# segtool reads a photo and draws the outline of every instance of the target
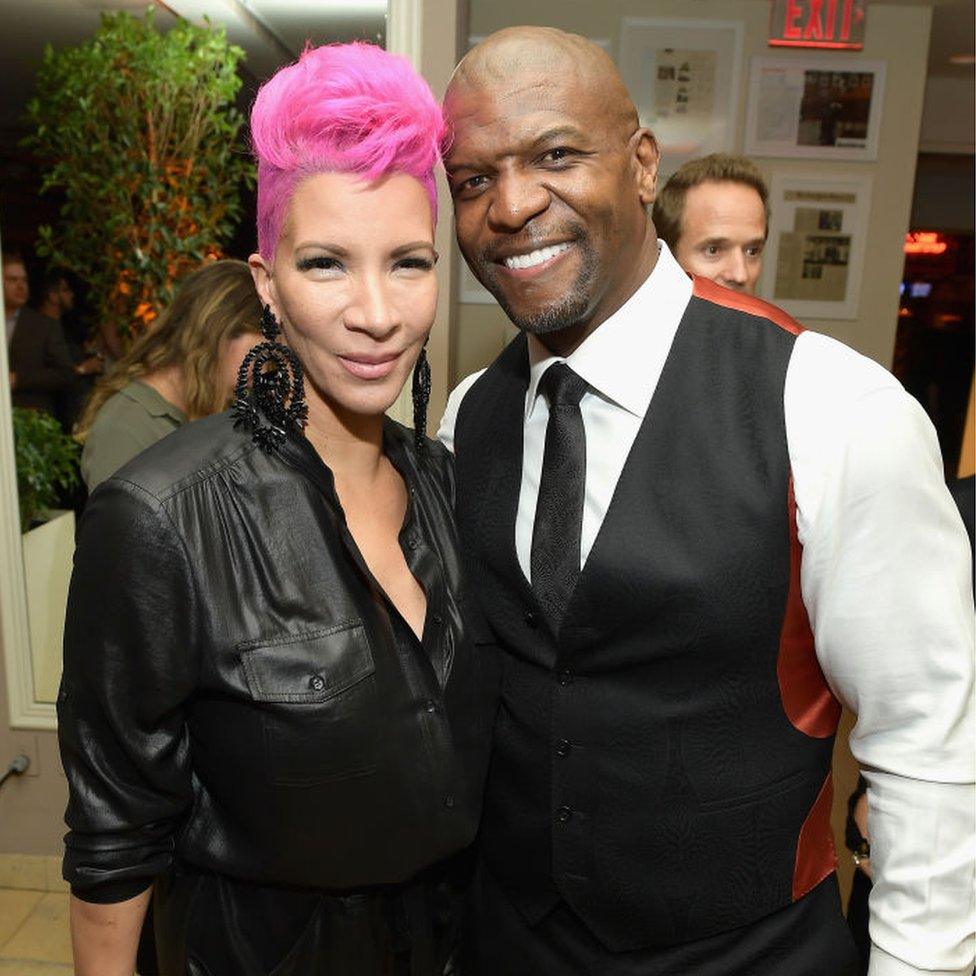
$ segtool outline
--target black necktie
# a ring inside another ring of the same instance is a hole
[[[558,631],[580,572],[580,542],[584,501],[586,458],[585,432],[579,403],[589,386],[564,363],[556,363],[547,369],[540,382],[540,390],[545,394],[549,407],[543,463],[533,530],[530,565],[532,586],[554,632]]]

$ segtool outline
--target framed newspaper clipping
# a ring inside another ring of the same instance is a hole
[[[780,173],[773,175],[770,198],[772,211],[760,292],[764,298],[782,307],[801,322],[811,319],[857,319],[870,207],[871,179],[867,176],[826,178],[819,174],[806,176]]]
[[[653,131],[661,151],[660,183],[688,160],[715,152],[730,151],[734,144],[743,34],[743,23],[739,21],[626,17],[621,20],[618,65],[640,115],[641,123]]]
[[[751,64],[744,153],[749,156],[817,158],[821,159],[871,161],[877,158],[885,79],[885,63],[841,55],[816,56],[787,58],[754,57]]]

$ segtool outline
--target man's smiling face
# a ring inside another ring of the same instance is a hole
[[[550,58],[542,51],[536,62],[512,72],[491,71],[453,81],[444,107],[454,136],[445,160],[454,201],[455,224],[459,245],[474,274],[497,299],[519,329],[540,335],[578,327],[590,329],[610,316],[633,292],[649,271],[647,242],[654,239],[644,206],[652,199],[657,152],[649,133],[626,126],[624,113],[608,108],[607,91],[588,82],[586,73],[560,57]]]

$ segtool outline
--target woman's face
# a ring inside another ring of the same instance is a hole
[[[270,269],[257,254],[250,259],[260,297],[276,314],[287,342],[303,364],[310,407],[317,398],[336,415],[381,415],[395,401],[421,350],[434,319],[437,297],[431,209],[425,188],[413,176],[395,174],[371,184],[350,173],[320,173],[301,182],[292,197]]]

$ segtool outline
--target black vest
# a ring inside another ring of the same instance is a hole
[[[472,562],[471,576],[504,659],[503,687],[481,833],[485,863],[532,925],[563,899],[607,948],[616,951],[680,943],[742,926],[791,903],[829,874],[835,864],[829,824],[831,752],[839,711],[819,668],[799,590],[800,556],[784,420],[784,381],[798,326],[772,307],[699,280],[557,638],[549,630],[517,561],[515,537],[528,361],[525,337],[517,338],[465,395],[455,433],[459,527]]]

